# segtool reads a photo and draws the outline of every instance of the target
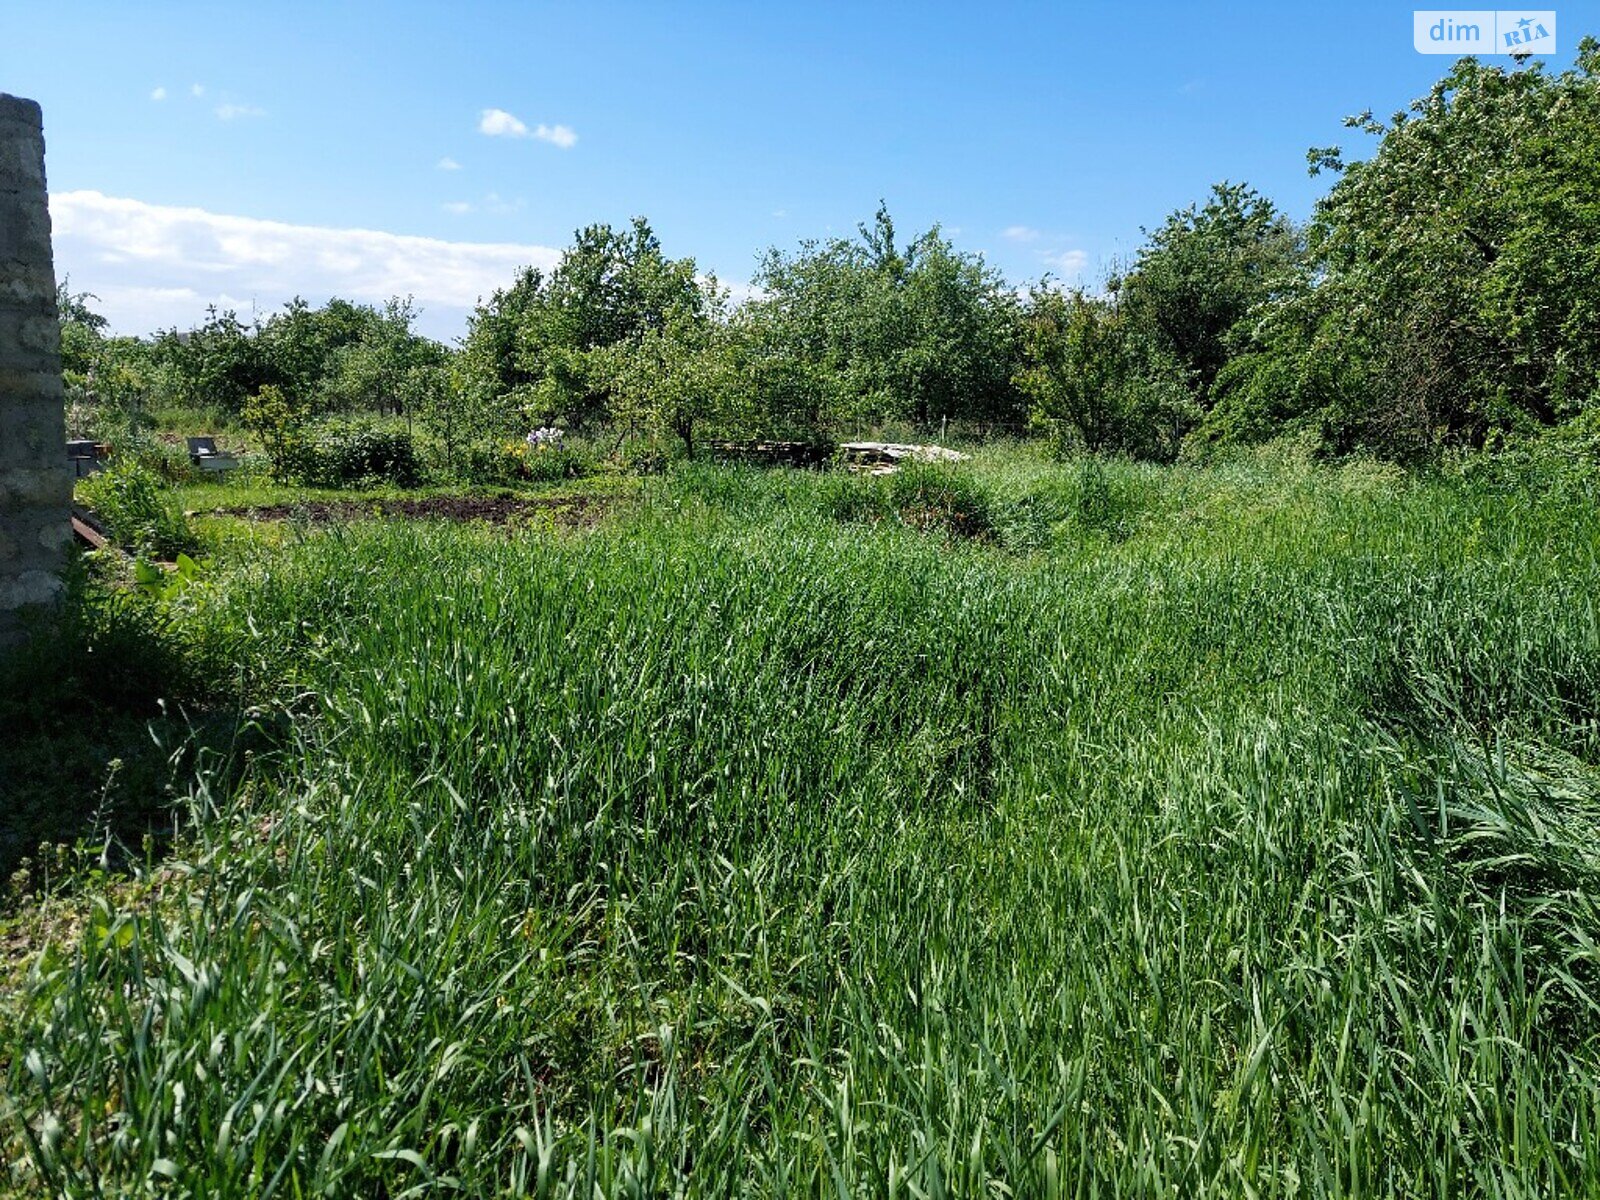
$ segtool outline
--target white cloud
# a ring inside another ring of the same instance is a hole
[[[206,90],[203,84],[197,83],[191,84],[190,92],[192,96],[198,98],[204,96]]]
[[[1031,242],[1036,240],[1041,236],[1038,230],[1027,226],[1018,224],[1009,226],[1002,231],[1001,236],[1006,239],[1017,242]]]
[[[719,277],[717,281],[720,286],[727,290],[729,302],[735,306],[754,301],[765,300],[769,294],[765,289],[746,281],[723,279]]]
[[[491,108],[483,110],[478,127],[482,134],[489,136],[526,137],[529,133],[528,127],[515,116],[501,109]]]
[[[576,134],[570,127],[559,124],[550,127],[541,123],[535,128],[533,136],[550,143],[562,149],[569,149],[577,143],[578,139]]]
[[[509,200],[503,198],[496,192],[491,191],[485,196],[483,204],[484,209],[489,212],[502,215],[513,213],[522,209],[526,203],[523,198],[519,197]]]
[[[491,191],[485,195],[480,203],[462,200],[443,203],[440,208],[457,216],[479,211],[500,215],[515,213],[525,207],[525,201],[521,196],[511,200],[504,199],[498,192]]]
[[[264,109],[251,105],[228,102],[217,105],[214,111],[218,119],[225,121],[230,121],[243,117],[260,117],[266,115]]]
[[[530,137],[550,143],[562,149],[569,149],[577,143],[579,137],[574,130],[563,124],[549,125],[542,123],[531,129],[521,120],[507,111],[495,108],[482,110],[478,126],[479,132],[487,136],[518,138]]]
[[[1088,262],[1087,252],[1080,249],[1070,249],[1059,252],[1041,254],[1040,258],[1050,269],[1059,273],[1065,278],[1075,278],[1081,274]]]
[[[446,171],[457,171],[461,169],[461,164],[448,155],[439,160],[436,165],[436,169]]]
[[[156,205],[92,191],[68,191],[50,197],[57,271],[100,298],[99,308],[117,332],[138,334],[173,325],[187,326],[203,319],[207,304],[269,313],[297,294],[317,304],[332,295],[375,304],[395,295],[413,295],[423,312],[420,328],[436,337],[458,336],[478,299],[510,284],[519,268],[530,264],[549,271],[560,259],[559,249],[530,244],[457,242],[371,230],[323,227],[212,213],[202,209]]]
[[[157,86],[150,94],[151,101],[159,102],[165,100],[167,96],[167,89],[163,86]]]

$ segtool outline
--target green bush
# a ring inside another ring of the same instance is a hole
[[[583,452],[567,446],[542,448],[530,451],[522,457],[524,478],[540,482],[554,482],[582,477],[592,473],[594,464]]]
[[[992,539],[995,529],[990,500],[972,476],[952,466],[912,463],[885,477],[846,477],[824,484],[816,500],[822,512],[837,521],[875,523],[895,521],[922,532],[937,532],[962,537]]]
[[[596,464],[590,451],[566,445],[533,448],[520,441],[495,444],[476,444],[464,448],[458,458],[455,473],[470,483],[508,486],[529,482],[549,483],[584,477],[594,473]]]
[[[417,486],[423,475],[411,436],[403,430],[381,428],[344,421],[328,421],[313,427],[305,440],[297,449],[293,472],[300,482],[309,486],[335,488],[390,483],[405,487]]]
[[[988,498],[972,476],[958,469],[945,466],[912,463],[888,477],[889,493],[894,511],[904,525],[926,532],[942,532],[964,537],[987,538],[992,535],[993,526]]]
[[[201,474],[191,460],[185,443],[146,439],[129,449],[130,456],[157,475],[164,484],[192,482]]]
[[[78,487],[79,494],[93,509],[105,525],[112,540],[135,553],[161,558],[171,558],[196,549],[198,544],[195,534],[177,501],[165,488],[155,471],[134,459],[126,458],[114,461],[108,469],[85,480]]]
[[[891,516],[886,490],[879,480],[841,473],[828,475],[819,483],[816,495],[816,503],[823,516],[842,523],[856,522],[877,523]]]
[[[288,395],[276,385],[266,385],[245,399],[241,411],[241,421],[257,438],[271,461],[273,476],[281,482],[296,482],[313,459],[308,432],[310,409],[304,402]]]

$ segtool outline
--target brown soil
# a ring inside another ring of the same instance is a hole
[[[581,496],[540,498],[463,496],[433,496],[382,500],[305,501],[301,503],[219,508],[211,510],[212,515],[236,516],[254,520],[304,519],[316,523],[335,523],[378,518],[435,519],[459,522],[481,521],[499,525],[519,523],[544,513],[559,526],[588,528],[597,524],[607,508],[605,502],[595,497]]]

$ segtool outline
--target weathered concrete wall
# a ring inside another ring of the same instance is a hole
[[[30,607],[53,603],[61,591],[60,574],[70,536],[69,511],[72,475],[66,459],[59,337],[45,175],[41,112],[37,103],[0,93],[0,646],[16,640],[23,627],[23,613]]]

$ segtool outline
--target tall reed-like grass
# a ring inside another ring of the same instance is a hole
[[[4,1125],[15,1187],[79,1194],[304,1195],[1567,1195],[1600,1192],[1600,849],[1599,516],[1558,489],[1487,493],[1360,470],[1066,468],[1015,457],[968,467],[998,538],[855,520],[828,478],[701,469],[662,479],[628,520],[578,536],[378,525],[310,535],[217,570],[185,618],[298,715],[298,736],[224,792],[197,782],[190,851],[140,906],[108,889],[76,942],[38,955],[13,1021]]]

